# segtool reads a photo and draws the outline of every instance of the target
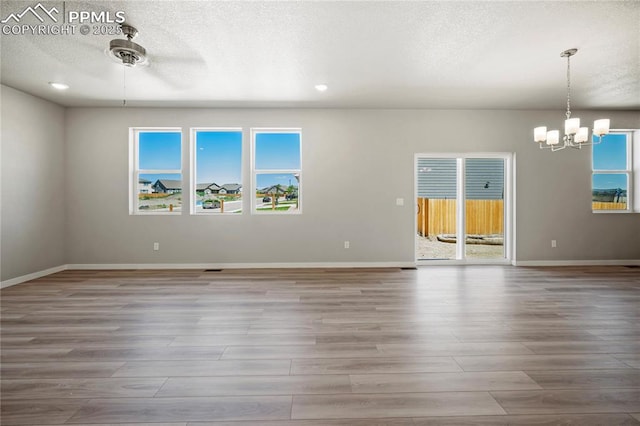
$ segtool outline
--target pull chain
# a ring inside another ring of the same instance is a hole
[[[123,66],[123,102],[122,106],[125,107],[127,106],[126,95],[126,66]]]

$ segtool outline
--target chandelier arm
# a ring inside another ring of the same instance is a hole
[[[582,142],[576,145],[583,146],[588,146],[597,145],[601,143],[602,143],[602,138],[603,137],[599,136],[597,141],[591,142]]]

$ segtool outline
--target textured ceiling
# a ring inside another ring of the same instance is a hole
[[[68,11],[124,12],[127,22],[140,30],[135,41],[148,49],[149,66],[126,69],[104,53],[113,35],[79,34],[79,24],[75,35],[5,35],[1,37],[1,80],[4,84],[67,106],[118,106],[126,95],[128,105],[150,106],[285,107],[446,108],[477,108],[562,109],[566,101],[566,60],[558,55],[565,49],[576,47],[580,50],[572,60],[572,105],[577,109],[640,109],[640,1],[610,2],[563,2],[309,1],[274,2],[270,1],[132,1],[40,2]],[[1,19],[38,2],[1,1]],[[51,81],[62,81],[72,86],[65,92],[57,92],[46,84]],[[35,16],[23,15],[20,24],[38,24]],[[313,89],[320,82],[330,87],[324,94]]]

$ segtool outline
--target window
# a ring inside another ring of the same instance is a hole
[[[180,214],[182,207],[182,181],[181,130],[174,128],[161,128],[157,129],[132,129],[130,139],[130,214]]]
[[[242,209],[242,129],[192,129],[191,138],[192,166],[191,174],[192,182],[191,213],[199,214],[220,213],[240,213]]]
[[[265,213],[284,214],[299,213],[301,209],[301,129],[252,129],[252,210],[256,213]]]
[[[632,208],[633,174],[633,160],[632,153],[633,131],[613,131],[602,138],[602,143],[592,146],[592,211],[597,212],[629,212]]]

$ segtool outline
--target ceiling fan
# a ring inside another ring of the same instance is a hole
[[[145,97],[148,91],[175,97],[178,93],[190,91],[196,84],[205,84],[210,78],[207,63],[202,54],[187,41],[182,33],[174,29],[151,23],[141,23],[135,26],[128,22],[120,24],[122,35],[105,38],[78,33],[64,37],[27,37],[21,38],[43,56],[50,65],[51,73],[68,76],[67,80],[74,86],[88,87],[87,94],[78,94],[78,96],[93,96],[90,89],[97,84],[121,85],[124,89],[125,77],[130,97],[136,98]],[[147,31],[137,32],[143,25]],[[115,89],[111,96],[117,96]]]
[[[182,42],[176,35],[166,32],[159,32],[157,28],[153,33],[155,37],[152,44],[165,50],[169,48],[174,54],[149,54],[143,46],[133,41],[138,34],[138,30],[130,24],[120,23],[122,33],[126,38],[118,38],[110,41],[108,50],[106,52],[112,59],[128,68],[143,66],[146,73],[179,90],[189,88],[198,80],[205,77],[207,68],[204,59]],[[187,53],[187,56],[176,55],[175,52]],[[189,78],[184,75],[185,71],[190,73]],[[157,39],[159,35],[163,40]]]
[[[122,62],[123,65],[127,67],[133,67],[137,65],[145,65],[148,59],[146,55],[146,49],[142,46],[132,41],[138,34],[138,30],[134,27],[125,23],[124,22],[121,26],[122,33],[126,36],[126,39],[114,39],[110,41],[109,48],[109,53],[112,58]]]

